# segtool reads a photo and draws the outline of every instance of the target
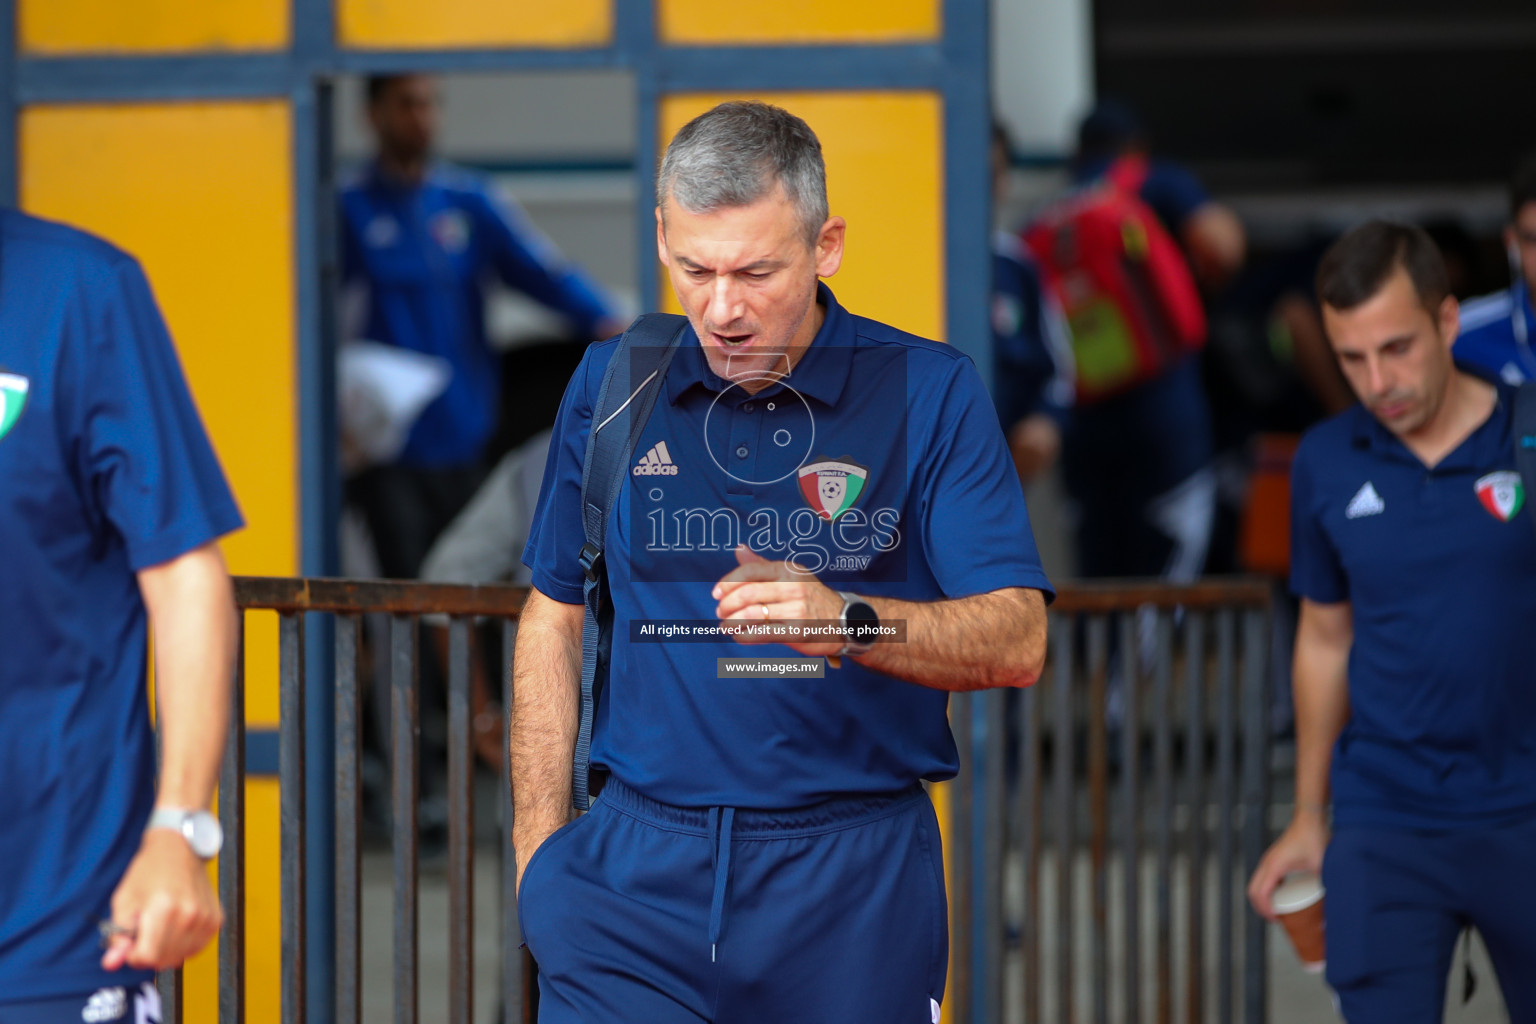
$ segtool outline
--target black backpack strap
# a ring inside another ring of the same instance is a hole
[[[1532,524],[1536,528],[1536,380],[1525,382],[1517,392],[1514,404],[1513,429],[1516,465],[1522,478],[1525,497],[1525,506]]]
[[[603,551],[609,517],[620,492],[630,457],[647,423],[673,355],[689,321],[676,314],[646,314],[637,319],[624,333],[607,367],[596,402],[583,465],[581,500],[585,541],[579,558],[585,575],[580,718],[573,767],[572,806],[584,812],[590,805],[589,777],[590,753],[595,706],[606,680],[612,637],[612,616]]]

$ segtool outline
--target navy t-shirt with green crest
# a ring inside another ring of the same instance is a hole
[[[146,701],[147,623],[135,573],[175,558],[241,526],[241,519],[189,394],[177,358],[143,272],[130,256],[80,231],[4,209],[0,215],[0,651],[0,1003],[33,1001],[147,980],[150,972],[101,970],[97,923],[110,915],[110,897],[136,851],[153,800],[154,746]]]
[[[1490,417],[1434,468],[1427,468],[1403,443],[1358,404],[1314,428],[1303,438],[1293,469],[1291,586],[1297,595],[1323,604],[1350,602],[1354,632],[1347,670],[1351,716],[1335,748],[1332,766],[1333,808],[1337,824],[1436,829],[1497,824],[1536,818],[1536,571],[1536,539],[1525,504],[1532,500],[1516,471],[1512,426],[1515,388],[1498,382],[1497,403]]]

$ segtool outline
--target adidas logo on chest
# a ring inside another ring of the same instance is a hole
[[[665,441],[659,441],[646,453],[632,469],[632,476],[653,476],[658,475],[677,476],[680,469],[673,462]]]
[[[1384,501],[1374,487],[1372,482],[1368,481],[1354,494],[1345,509],[1345,515],[1347,519],[1354,519],[1381,514],[1387,509]]]

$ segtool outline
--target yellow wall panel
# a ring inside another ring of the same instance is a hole
[[[21,48],[35,54],[114,52],[140,53],[210,50],[270,50],[286,48],[290,40],[289,0],[60,0],[19,0],[17,17]]]
[[[20,194],[24,209],[96,232],[136,256],[144,265],[169,326],[199,408],[248,525],[223,544],[233,572],[288,575],[297,569],[298,519],[290,119],[285,103],[265,102],[31,107],[22,112],[20,132]]]
[[[247,836],[246,859],[247,970],[246,991],[247,1022],[275,1022],[280,1020],[281,978],[280,900],[280,813],[279,784],[276,778],[251,778],[246,785]],[[214,999],[206,1003],[209,1012],[199,1015],[187,1014],[187,1024],[217,1020],[217,1005]],[[208,993],[216,997],[216,985]],[[199,959],[210,957],[206,950]]]
[[[848,42],[857,43],[887,43],[937,40],[941,29],[940,0],[777,0],[769,4],[719,3],[715,0],[658,0],[657,11],[661,39],[674,44],[769,44]]]
[[[846,309],[924,337],[943,341],[944,309],[944,275],[942,111],[940,97],[933,93],[874,93],[785,93],[744,96],[681,94],[664,98],[661,115],[662,146],[692,117],[727,99],[754,98],[779,105],[804,118],[820,139],[826,161],[830,210],[848,221],[843,267],[828,283]],[[663,273],[663,303],[670,311],[681,311]]]
[[[342,46],[366,49],[419,49],[439,47],[487,48],[492,47],[571,48],[603,46],[612,38],[612,3],[622,0],[436,0],[337,0],[338,35]]]

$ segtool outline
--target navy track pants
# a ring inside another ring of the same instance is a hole
[[[518,907],[524,936],[539,966],[540,1024],[644,1022],[648,1024],[751,1024],[933,1024],[943,995],[948,952],[947,913],[938,827],[932,805],[921,787],[893,795],[845,798],[790,812],[661,805],[611,779],[589,813],[555,833],[538,848],[524,874]]]
[[[1536,1024],[1536,820],[1508,826],[1434,832],[1370,827],[1340,827],[1334,835],[1325,856],[1323,878],[1326,889],[1327,981],[1338,995],[1343,1015],[1350,1024],[1428,1024],[1441,1021],[1455,945],[1461,930],[1469,925],[1477,928],[1489,952],[1512,1024]]]

